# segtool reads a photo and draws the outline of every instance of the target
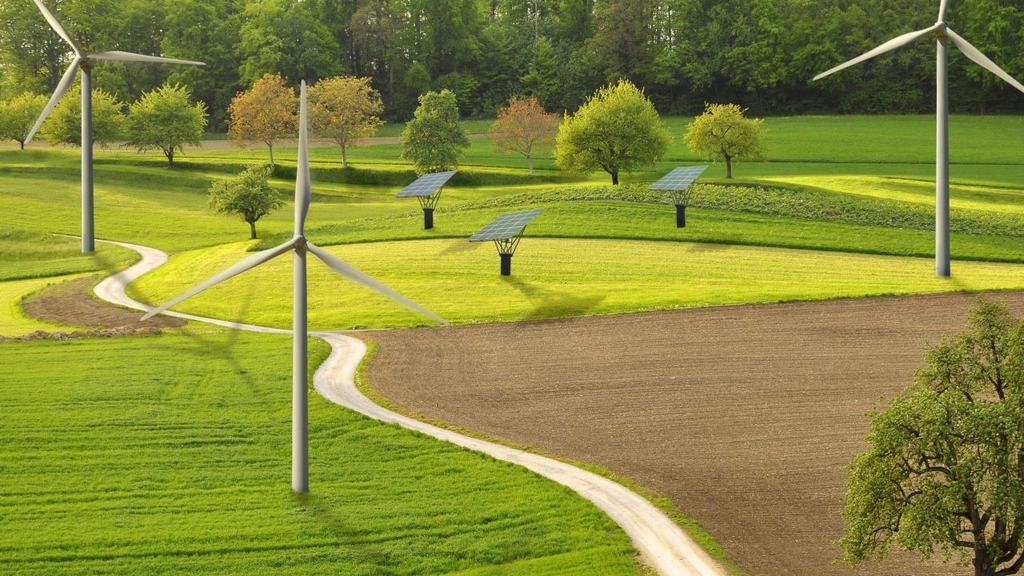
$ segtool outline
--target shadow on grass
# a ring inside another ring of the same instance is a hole
[[[512,276],[502,277],[503,281],[520,291],[534,307],[533,311],[524,318],[528,320],[543,319],[566,316],[581,316],[598,306],[606,297],[602,295],[583,297],[576,296],[568,292],[564,292],[538,286]]]

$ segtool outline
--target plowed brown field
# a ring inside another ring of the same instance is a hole
[[[914,369],[922,365],[927,345],[965,328],[967,311],[977,296],[942,295],[712,308],[509,324],[374,332],[367,335],[381,346],[367,373],[374,389],[412,413],[572,459],[597,464],[672,499],[688,515],[698,520],[749,574],[773,576],[965,574],[971,570],[934,564],[923,566],[906,555],[853,568],[832,563],[839,554],[832,542],[841,535],[845,468],[863,448],[869,422],[864,413],[912,382]],[[1024,315],[1024,292],[994,295],[1007,300],[1015,314]]]

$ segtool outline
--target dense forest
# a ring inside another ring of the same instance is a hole
[[[382,95],[388,120],[408,120],[422,92],[447,88],[456,93],[463,116],[492,116],[511,94],[535,95],[548,110],[573,112],[597,87],[623,77],[643,88],[662,114],[697,114],[706,102],[736,102],[757,115],[930,112],[934,110],[934,43],[926,40],[814,83],[810,78],[899,34],[933,24],[940,0],[46,0],[72,36],[86,51],[119,50],[204,61],[204,68],[98,63],[93,83],[128,103],[166,81],[184,84],[209,107],[212,128],[223,131],[229,100],[265,73],[279,73],[294,84],[340,75],[367,76]],[[53,33],[31,0],[0,0],[0,99],[27,91],[47,93],[56,85],[71,59],[65,44]],[[1012,75],[1024,79],[1024,0],[951,0],[948,24]],[[953,112],[1024,112],[1024,96],[951,49],[950,75]]]

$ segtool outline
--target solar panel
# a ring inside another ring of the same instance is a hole
[[[693,183],[696,179],[708,166],[703,166],[683,167],[675,168],[659,180],[650,186],[650,190],[683,190]]]
[[[455,171],[447,171],[425,174],[396,194],[396,197],[409,197],[430,196],[445,185],[448,180],[457,172]]]
[[[536,209],[525,211],[503,214],[468,239],[471,241],[506,240],[515,236],[521,232],[531,220],[535,218],[544,209]]]

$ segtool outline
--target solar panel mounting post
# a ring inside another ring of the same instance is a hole
[[[677,228],[684,228],[686,225],[686,217],[685,213],[686,209],[686,204],[675,204],[676,210],[676,224]]]

